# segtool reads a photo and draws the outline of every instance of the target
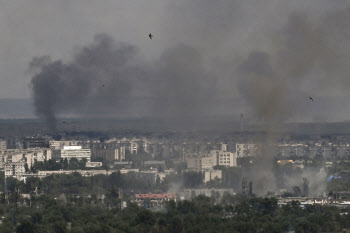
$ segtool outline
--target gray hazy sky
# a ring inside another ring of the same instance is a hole
[[[350,117],[350,110],[342,104],[348,102],[350,83],[349,75],[350,21],[350,3],[345,0],[263,0],[216,0],[181,0],[177,1],[157,0],[142,1],[138,0],[18,0],[14,1],[0,0],[0,98],[30,98],[31,92],[30,84],[32,75],[29,70],[29,64],[33,57],[48,55],[54,60],[62,60],[68,64],[80,48],[91,44],[95,35],[101,33],[106,33],[117,42],[126,42],[138,48],[138,63],[148,63],[155,67],[165,54],[173,54],[173,48],[181,44],[194,48],[198,52],[206,72],[215,79],[215,86],[223,99],[232,99],[246,105],[248,109],[263,118],[273,115],[293,115],[295,119],[304,119],[299,112],[307,110],[309,119],[344,120]],[[310,95],[322,99],[324,103],[317,103],[315,109],[310,109],[309,103],[299,103]],[[267,99],[274,109],[265,106],[260,99]],[[147,36],[151,31],[155,36],[154,40],[149,40]],[[167,67],[161,73],[174,70]],[[282,105],[289,105],[287,110]],[[180,53],[174,57],[182,57]],[[277,95],[271,96],[272,91]]]
[[[165,1],[156,0],[145,1],[131,0],[120,1],[110,0],[97,1],[93,0],[77,0],[73,1],[65,0],[22,0],[16,1],[0,0],[0,17],[0,98],[30,98],[30,90],[28,86],[30,79],[28,72],[28,64],[34,56],[50,55],[54,59],[69,59],[72,55],[74,50],[91,42],[96,33],[108,33],[118,41],[127,41],[141,47],[141,52],[154,57],[159,51],[163,40],[159,39],[156,46],[148,40],[147,34],[151,31],[159,38],[162,25],[161,20],[164,16]]]

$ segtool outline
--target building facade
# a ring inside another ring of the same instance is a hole
[[[7,142],[4,140],[0,140],[0,151],[3,151],[7,149]]]
[[[94,159],[103,158],[103,160],[107,162],[111,162],[116,160],[120,160],[119,151],[119,149],[114,149],[105,148],[101,149],[92,149],[91,152],[91,156],[94,161]]]
[[[216,159],[214,156],[206,154],[207,155],[200,156],[202,155],[186,157],[188,158],[186,160],[187,168],[189,169],[202,170],[207,169],[211,169],[218,164],[216,164]]]
[[[209,152],[214,158],[215,156],[217,161],[216,164],[218,165],[228,167],[236,167],[237,165],[237,157],[236,153],[229,152],[221,150],[213,150]]]
[[[222,179],[222,170],[208,170],[204,172],[204,183],[206,183],[212,180],[218,179]]]
[[[12,162],[5,164],[5,176],[8,177],[21,176],[25,174],[25,163],[23,162]]]
[[[70,159],[75,158],[79,160],[80,161],[85,158],[88,161],[86,162],[90,162],[91,160],[91,150],[89,149],[82,149],[82,146],[64,146],[64,148],[62,149],[57,150],[53,150],[52,156],[53,154],[53,159],[57,160],[66,159],[67,159],[69,163]]]
[[[259,149],[259,146],[256,144],[236,144],[236,151],[237,157],[245,157],[256,156]]]

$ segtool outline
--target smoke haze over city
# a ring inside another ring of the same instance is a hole
[[[107,0],[103,1],[81,0],[1,1],[0,17],[0,232],[152,232],[173,233],[198,232],[348,232],[350,228],[350,78],[350,1],[346,0],[216,0],[148,0]]]
[[[50,123],[57,116],[66,114],[80,117],[89,116],[177,116],[236,115],[242,112],[254,118],[265,121],[345,121],[349,117],[348,104],[348,45],[349,29],[347,25],[350,6],[347,1],[296,1],[292,2],[271,0],[262,2],[254,0],[244,1],[179,1],[175,2],[153,1],[154,8],[133,1],[96,3],[75,1],[74,3],[50,1],[46,3],[32,0],[17,8],[14,2],[5,3],[3,18],[9,16],[8,22],[2,26],[7,36],[0,43],[0,51],[13,47],[2,64],[3,75],[0,98],[33,98],[36,114]],[[156,36],[152,41],[147,36],[150,31]],[[18,22],[25,22],[18,28],[11,27]],[[44,27],[40,26],[41,20],[50,24]],[[12,40],[15,36],[18,41],[15,47]],[[309,95],[316,99],[312,104],[309,100]],[[43,12],[51,12],[50,16]]]

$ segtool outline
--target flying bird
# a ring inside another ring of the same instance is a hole
[[[150,33],[149,36],[150,39],[153,40],[151,39],[155,36]]]
[[[312,97],[310,97],[308,98],[312,101],[314,101]]]
[[[61,123],[65,124],[67,122],[64,121]]]

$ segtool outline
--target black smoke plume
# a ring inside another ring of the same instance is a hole
[[[129,62],[133,59],[137,51],[135,47],[124,44],[116,44],[108,35],[97,35],[92,45],[82,48],[75,56],[72,62],[65,63],[62,61],[52,61],[47,57],[44,59],[36,58],[31,64],[33,69],[39,70],[32,79],[33,95],[37,115],[43,118],[47,123],[50,130],[55,132],[56,126],[56,118],[57,114],[64,112],[68,113],[102,115],[106,114],[106,110],[113,112],[122,107],[121,98],[129,93],[131,88],[130,83],[135,77],[130,70]]]
[[[318,108],[323,108],[317,100],[318,95],[345,93],[350,85],[347,76],[349,72],[349,30],[348,23],[350,5],[342,2],[343,7],[323,1],[312,1],[324,11],[301,7],[309,4],[299,1],[294,4],[269,0],[263,3],[257,0],[245,1],[235,1],[221,0],[217,2],[195,0],[173,2],[165,9],[167,16],[164,20],[163,34],[168,36],[169,42],[159,58],[149,62],[141,60],[136,46],[125,43],[116,42],[108,35],[98,35],[92,44],[85,47],[78,51],[71,61],[51,61],[49,57],[34,58],[30,65],[35,74],[32,80],[33,96],[37,115],[46,120],[51,130],[55,130],[55,118],[62,114],[74,114],[80,116],[150,115],[163,116],[195,116],[235,113],[245,111],[266,122],[273,121],[281,122],[302,116],[306,118]],[[316,101],[311,108],[307,98],[316,95]],[[242,101],[246,104],[242,109],[238,109]]]

